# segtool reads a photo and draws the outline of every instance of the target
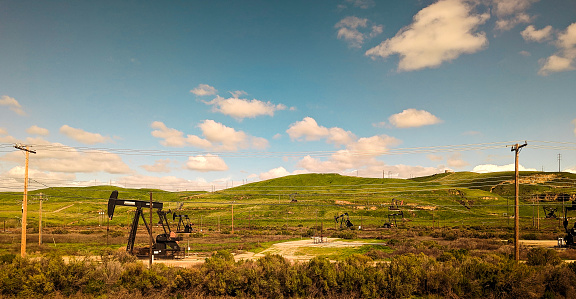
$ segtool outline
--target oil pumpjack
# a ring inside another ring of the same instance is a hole
[[[134,247],[140,218],[142,219],[149,235],[151,231],[151,227],[147,222],[142,208],[150,208],[150,202],[139,200],[128,200],[118,199],[118,191],[114,190],[110,196],[108,203],[108,218],[112,220],[116,206],[126,206],[136,208],[130,228],[126,250],[129,254],[135,255],[142,258],[150,256],[150,247],[138,248]],[[164,233],[157,235],[155,241],[152,246],[152,253],[154,257],[161,258],[182,258],[184,255],[184,251],[177,242],[183,239],[177,236],[175,232],[171,231],[166,215],[167,213],[162,210],[164,204],[160,202],[152,202],[152,209],[155,209],[160,220],[158,224],[162,226]]]

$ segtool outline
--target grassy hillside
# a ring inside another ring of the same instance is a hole
[[[174,210],[183,205],[183,209],[175,213],[188,215],[195,227],[213,230],[230,228],[232,223],[232,206],[234,206],[234,226],[239,227],[313,227],[323,224],[328,227],[338,228],[333,217],[347,213],[356,227],[378,228],[388,221],[388,215],[396,212],[390,210],[391,201],[397,200],[404,215],[398,226],[402,227],[419,226],[484,225],[503,226],[509,223],[507,215],[511,215],[514,193],[513,172],[481,174],[466,172],[440,174],[406,180],[350,177],[333,174],[306,174],[289,176],[248,184],[211,193],[201,192],[169,192],[151,189],[125,189],[112,186],[104,186],[79,188],[48,188],[29,193],[29,227],[38,226],[38,194],[42,193],[48,200],[43,203],[43,223],[48,227],[104,225],[106,220],[105,214],[107,200],[112,190],[118,190],[120,199],[148,200],[151,192],[154,201],[164,202],[164,210]],[[541,207],[533,204],[559,205],[572,199],[576,193],[576,175],[564,173],[521,172],[521,215],[528,221],[542,212]],[[18,227],[21,214],[22,193],[0,193],[0,218],[6,221],[8,227]],[[127,207],[118,207],[111,225],[128,226],[135,209]]]

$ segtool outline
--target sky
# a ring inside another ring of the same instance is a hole
[[[24,179],[25,152],[14,147],[15,143],[31,148],[29,164],[30,188],[66,186],[113,185],[134,188],[157,188],[165,190],[215,190],[292,174],[311,173],[333,173],[364,177],[409,178],[451,171],[491,172],[515,169],[511,145],[528,143],[520,152],[520,170],[576,171],[576,0],[417,0],[395,1],[358,0],[312,1],[58,1],[0,0],[0,191],[21,190]]]

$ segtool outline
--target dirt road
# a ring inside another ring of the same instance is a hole
[[[324,238],[324,242],[318,242],[321,240],[312,238],[301,240],[277,243],[273,245],[269,248],[259,253],[247,252],[243,252],[234,254],[235,261],[244,260],[255,260],[268,254],[277,254],[281,255],[290,261],[307,261],[315,257],[314,255],[303,255],[298,252],[303,248],[309,247],[324,248],[333,248],[356,247],[364,245],[386,245],[383,243],[369,243],[357,241],[345,241],[335,238]],[[168,265],[184,267],[201,264],[205,261],[206,256],[193,255],[184,259],[178,260],[157,260],[154,262],[160,262]]]

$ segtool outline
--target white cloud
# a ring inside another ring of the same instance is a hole
[[[54,182],[59,185],[63,182],[75,180],[76,174],[64,173],[48,172],[40,171],[29,166],[28,173],[30,181],[28,186],[29,190],[33,190],[47,187],[44,185],[54,185]],[[21,166],[15,166],[5,173],[0,174],[0,188],[4,191],[21,191],[24,183],[25,167]]]
[[[440,161],[444,160],[444,157],[438,155],[428,154],[427,157],[429,160],[434,161]]]
[[[186,168],[190,170],[198,171],[202,172],[215,171],[223,171],[228,170],[228,167],[223,159],[215,155],[208,154],[206,155],[200,155],[192,157],[189,157],[188,161],[186,164]]]
[[[494,9],[493,9],[497,17],[496,25],[496,29],[502,31],[506,31],[511,29],[517,25],[523,23],[528,23],[532,21],[533,17],[525,12],[530,8],[531,4],[539,1],[537,0],[493,0]]]
[[[31,167],[44,171],[70,173],[80,172],[87,173],[104,172],[114,174],[128,173],[132,170],[126,165],[118,155],[108,152],[99,150],[81,151],[71,147],[58,143],[51,143],[40,138],[28,138],[25,143],[36,145],[36,154],[30,156],[30,161]],[[0,157],[1,160],[17,163],[22,163],[22,155],[18,152],[12,152]],[[51,150],[42,150],[47,147]]]
[[[327,160],[320,160],[309,155],[300,160],[298,165],[308,171],[313,172],[342,172],[347,170],[360,168],[370,166],[383,167],[384,163],[375,159],[376,157],[386,153],[389,147],[397,145],[401,142],[397,139],[386,135],[381,135],[364,138],[360,138],[358,141],[348,145],[345,150],[340,150],[331,155]]]
[[[442,122],[442,120],[430,113],[424,110],[418,110],[410,108],[412,109],[407,109],[400,113],[393,115],[389,117],[389,122],[394,126],[398,128],[402,128],[419,127],[429,125],[437,124]]]
[[[522,37],[527,41],[542,42],[551,38],[552,34],[552,26],[547,26],[537,31],[533,25],[528,25],[525,30],[521,32]]]
[[[474,53],[484,48],[488,42],[484,32],[476,32],[477,28],[489,18],[489,14],[472,14],[472,8],[460,0],[440,0],[418,12],[414,17],[414,23],[400,30],[393,38],[386,40],[379,45],[367,51],[365,54],[373,58],[380,57],[384,58],[396,54],[400,56],[398,71],[409,71],[440,66],[444,62],[454,60],[462,54]]]
[[[459,169],[463,168],[469,165],[469,163],[463,160],[460,153],[454,153],[454,154],[449,157],[448,156],[447,163],[449,167],[451,167]]]
[[[207,120],[198,126],[201,128],[206,139],[213,143],[217,143],[216,149],[232,151],[242,148],[247,148],[251,147],[257,149],[264,149],[268,147],[268,141],[263,138],[251,136],[242,131],[237,131],[234,129],[212,120]]]
[[[495,172],[510,171],[514,171],[515,169],[515,164],[502,165],[502,166],[491,164],[484,164],[482,165],[478,165],[473,168],[472,172],[483,173]],[[528,168],[526,168],[521,165],[519,165],[519,171],[536,171],[536,169]]]
[[[576,69],[576,23],[573,23],[567,27],[566,30],[558,34],[558,38],[555,44],[558,49],[558,52],[547,58],[540,61],[542,66],[538,73],[542,75],[547,75],[554,72],[568,71]]]
[[[375,6],[375,4],[374,0],[347,0],[345,1],[351,4],[355,7],[361,8],[362,9],[366,9],[371,8]]]
[[[11,110],[19,115],[26,115],[26,114],[23,109],[19,102],[14,98],[4,95],[0,98],[0,106],[6,106]]]
[[[156,129],[151,132],[152,136],[157,138],[164,139],[160,142],[163,146],[172,147],[182,147],[186,145],[186,138],[183,137],[183,132],[177,130],[172,128],[168,128],[163,122],[155,121],[151,124],[151,128]]]
[[[351,132],[337,127],[329,128],[319,126],[313,118],[309,117],[305,117],[302,121],[299,121],[292,124],[290,126],[286,131],[292,140],[299,140],[302,138],[307,141],[312,141],[319,140],[323,138],[326,138],[328,142],[338,145],[345,145],[353,142],[356,140],[356,136]]]
[[[26,130],[26,132],[32,135],[39,135],[44,136],[49,135],[49,130],[40,127],[35,125],[32,126]]]
[[[255,99],[251,100],[243,99],[236,97],[226,99],[222,97],[218,96],[214,99],[205,103],[213,106],[213,111],[228,115],[238,119],[249,118],[254,118],[258,116],[265,115],[273,116],[275,111],[286,110],[286,106],[282,104],[278,104],[276,105],[270,102],[263,102]]]
[[[205,84],[199,84],[198,87],[197,87],[189,91],[197,96],[202,96],[213,95],[217,93],[217,90],[213,87],[209,85]]]
[[[18,142],[17,139],[9,135],[6,129],[0,127],[0,142],[3,143],[16,143]]]
[[[291,175],[293,173],[288,172],[284,167],[279,167],[270,170],[267,172],[262,173],[258,176],[260,180],[267,180],[280,177]]]
[[[212,191],[212,187],[215,183],[210,183],[205,180],[200,178],[196,180],[189,180],[172,176],[157,177],[141,175],[133,175],[129,176],[123,177],[111,183],[127,188],[151,188],[149,187],[157,188],[168,191],[197,190]]]
[[[169,166],[168,166],[172,161],[169,159],[162,159],[155,161],[154,165],[142,165],[141,167],[147,171],[152,172],[160,172],[167,173],[171,171]]]
[[[550,73],[557,72],[568,71],[576,69],[573,65],[573,59],[556,55],[553,55],[545,59],[539,60],[542,66],[538,73],[542,75],[549,75]]]
[[[242,131],[237,131],[233,128],[228,127],[213,120],[206,120],[197,126],[202,130],[204,138],[194,135],[188,135],[184,138],[184,133],[175,129],[167,127],[164,123],[157,121],[153,122],[151,126],[154,130],[151,136],[161,139],[160,143],[165,146],[172,147],[176,147],[193,146],[213,150],[236,151],[234,150],[248,148],[263,149],[267,148],[269,144],[265,138],[251,136]]]
[[[525,57],[527,57],[531,56],[531,53],[527,51],[523,50],[524,51],[520,51],[519,54]]]
[[[383,32],[383,25],[370,25],[368,19],[364,18],[360,18],[353,16],[349,16],[339,21],[334,27],[338,30],[337,34],[337,38],[345,40],[349,45],[350,47],[357,48],[361,48],[364,42],[367,38],[371,38],[380,34]]]
[[[88,144],[105,143],[111,141],[110,137],[105,137],[100,134],[87,132],[81,129],[74,128],[67,125],[63,125],[60,129],[60,132],[68,137],[81,143]]]

